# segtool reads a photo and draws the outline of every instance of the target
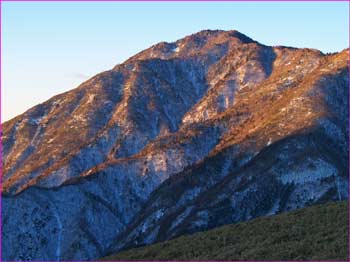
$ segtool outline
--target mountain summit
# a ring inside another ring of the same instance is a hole
[[[108,71],[98,74],[71,91],[58,95],[3,124],[3,192],[2,226],[3,260],[70,260],[94,259],[124,248],[152,243],[197,231],[332,200],[342,200],[348,198],[348,123],[349,49],[328,56],[316,50],[265,46],[236,31],[205,30],[171,43],[159,43],[139,53]]]

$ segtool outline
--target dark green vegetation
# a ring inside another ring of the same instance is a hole
[[[129,250],[101,259],[105,260],[211,260],[305,260],[348,260],[348,202],[337,202],[305,208],[295,211],[268,217],[263,217],[242,223],[223,226],[219,228],[186,236],[144,247]]]

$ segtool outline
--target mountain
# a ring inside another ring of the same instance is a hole
[[[225,224],[248,220],[257,217],[295,209],[322,202],[348,199],[348,122],[349,50],[326,55],[317,50],[265,46],[236,31],[205,30],[171,43],[159,43],[134,56],[110,70],[97,75],[71,91],[58,95],[18,116],[2,125],[3,164],[2,189],[2,235],[3,259],[69,260],[95,259],[113,251],[163,240]]]
[[[184,236],[168,241],[125,251],[106,257],[100,260],[187,260],[279,260],[323,260],[348,261],[349,238],[348,211],[348,202],[330,203],[319,205],[277,215],[258,218],[248,222],[244,222],[233,225],[226,225],[219,228],[197,233],[190,236]]]

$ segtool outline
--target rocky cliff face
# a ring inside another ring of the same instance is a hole
[[[348,64],[349,50],[327,56],[316,50],[265,46],[236,31],[203,31],[172,43],[160,43],[138,54],[109,71],[101,73],[69,92],[56,96],[3,124],[3,180],[2,219],[3,259],[10,260],[24,259],[51,260],[94,259],[123,248],[145,244],[200,230],[293,209],[328,200],[340,200],[348,197],[348,97],[349,75]]]

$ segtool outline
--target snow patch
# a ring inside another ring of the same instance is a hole
[[[161,209],[159,210],[155,213],[155,217],[157,221],[158,220],[164,215],[164,211]]]
[[[193,206],[190,206],[186,208],[184,212],[183,211],[180,215],[179,214],[176,218],[172,223],[170,229],[171,230],[173,229],[182,223],[187,216],[189,215],[193,208]]]
[[[197,197],[200,193],[201,192],[201,188],[199,187],[194,187],[184,192],[179,201],[178,200],[178,205],[182,205],[189,201],[191,201]]]
[[[203,210],[197,213],[197,220],[193,222],[193,224],[196,228],[197,227],[207,226],[209,221],[209,212],[207,210]]]
[[[272,207],[266,215],[267,215],[267,216],[276,214],[278,212],[280,205],[280,199],[277,199]]]
[[[296,184],[304,184],[308,182],[312,182],[316,180],[321,180],[319,179],[338,175],[337,174],[337,170],[327,162],[320,159],[314,160],[309,158],[308,161],[305,161],[305,164],[293,171],[288,172],[282,175],[280,179],[283,184],[295,183]]]
[[[36,118],[30,118],[28,121],[29,123],[39,125],[42,120],[46,117],[46,114],[45,114],[41,116]]]
[[[180,51],[180,47],[175,47],[177,48],[172,49],[172,52],[177,53]]]
[[[266,145],[268,146],[272,144],[272,139],[269,139],[269,140]]]

